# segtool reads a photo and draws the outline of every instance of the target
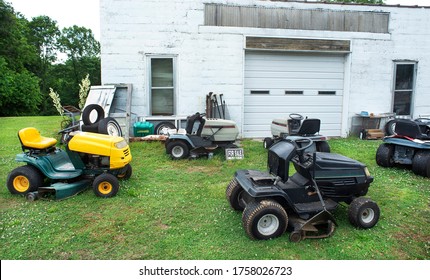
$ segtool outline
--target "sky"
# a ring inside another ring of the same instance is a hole
[[[100,25],[99,4],[99,0],[5,0],[5,2],[11,3],[15,11],[22,13],[29,21],[33,17],[45,15],[56,21],[61,29],[65,27],[70,27],[74,25],[83,26],[92,30],[94,35],[97,40],[100,40]],[[417,5],[422,6],[430,6],[430,0],[385,0],[385,4]]]

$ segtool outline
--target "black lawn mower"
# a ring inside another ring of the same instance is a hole
[[[242,220],[244,228],[248,236],[252,239],[264,240],[278,237],[286,231],[287,227],[291,229],[290,240],[294,243],[306,238],[321,238],[330,236],[334,231],[336,223],[332,213],[342,202],[349,205],[348,215],[351,223],[356,227],[365,229],[373,227],[379,220],[380,210],[377,204],[370,199],[362,196],[367,194],[369,186],[373,179],[365,165],[357,161],[338,154],[319,152],[309,153],[305,152],[314,142],[309,138],[283,139],[273,145],[268,152],[268,165],[269,173],[256,170],[238,170],[226,189],[226,196],[233,210],[243,211]],[[296,170],[295,175],[289,176],[290,161]]]

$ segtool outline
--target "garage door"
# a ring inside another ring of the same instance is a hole
[[[328,136],[341,136],[342,103],[344,82],[344,64],[345,56],[337,54],[286,53],[278,52],[249,52],[245,54],[244,128],[243,137],[270,137],[270,124],[273,118],[288,118],[289,113],[298,113],[304,116],[321,119],[321,134]]]

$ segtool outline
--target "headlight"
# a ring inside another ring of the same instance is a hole
[[[114,144],[116,148],[121,149],[125,148],[125,146],[126,148],[128,144],[127,143],[125,140],[121,140],[123,141],[117,142]]]
[[[367,167],[365,167],[364,170],[367,177],[370,177],[371,176],[369,171]]]

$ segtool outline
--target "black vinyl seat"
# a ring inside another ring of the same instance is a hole
[[[416,139],[425,140],[430,140],[430,136],[422,132],[425,131],[425,127],[421,127],[426,125],[425,124],[421,125],[414,121],[410,120],[404,120],[400,119],[396,121],[395,132],[397,135],[404,136]]]

